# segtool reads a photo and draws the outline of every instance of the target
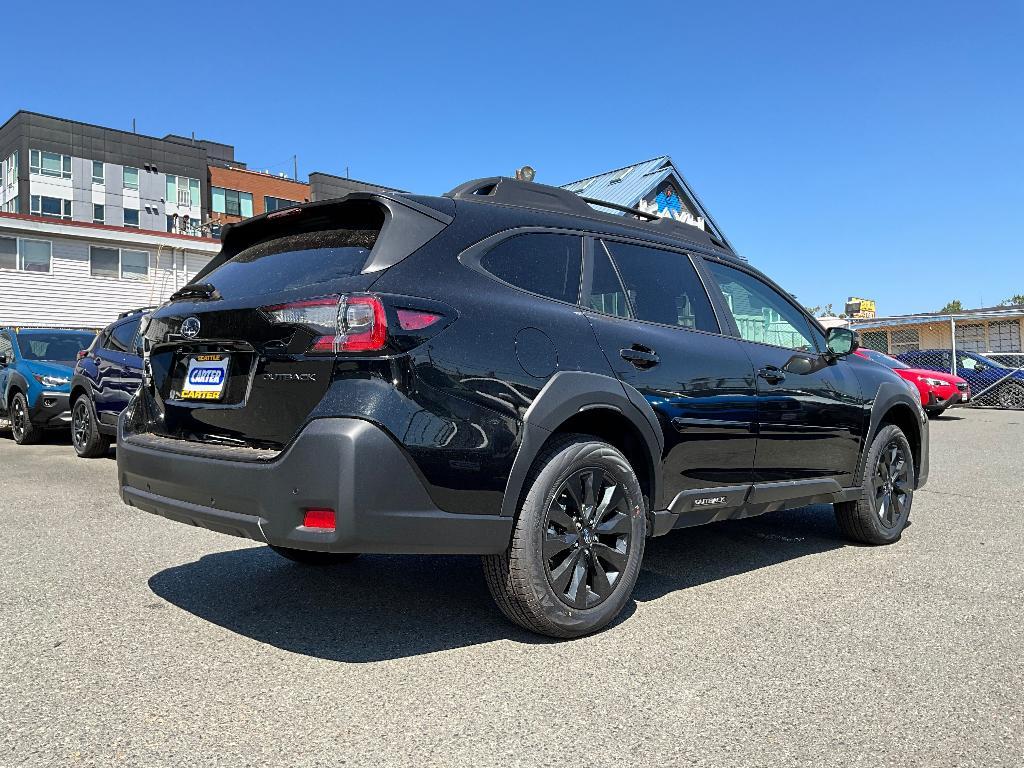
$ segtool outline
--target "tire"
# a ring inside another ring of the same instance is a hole
[[[586,435],[565,435],[554,440],[538,457],[528,477],[509,548],[502,554],[483,556],[483,568],[488,588],[501,611],[513,622],[530,631],[556,638],[576,638],[598,631],[615,619],[629,601],[639,574],[647,530],[645,507],[637,476],[622,453],[609,444]]]
[[[90,397],[81,394],[75,401],[72,407],[72,424],[71,429],[73,446],[78,456],[84,458],[93,458],[107,456],[111,443],[111,438],[99,432],[98,423],[94,405]]]
[[[1010,382],[1000,387],[998,394],[998,404],[1000,408],[1009,409],[1020,409],[1024,408],[1024,387],[1014,382]]]
[[[860,499],[833,504],[840,529],[846,537],[856,542],[873,545],[891,544],[899,540],[909,521],[913,498],[915,479],[913,454],[906,436],[898,426],[889,424],[882,427],[872,442],[866,457]]]
[[[304,550],[268,545],[277,554],[291,561],[305,565],[314,566],[327,566],[351,562],[359,557],[359,553],[338,553]]]
[[[38,443],[42,436],[42,430],[32,424],[26,397],[20,392],[16,392],[11,402],[9,417],[10,417],[12,434],[16,444],[25,445]]]

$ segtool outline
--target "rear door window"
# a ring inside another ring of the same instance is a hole
[[[105,346],[116,351],[132,354],[134,353],[134,342],[140,322],[140,317],[131,321],[123,323],[115,327],[109,335]]]
[[[572,304],[578,301],[582,262],[582,240],[581,236],[550,233],[530,233],[515,236],[502,241],[481,258],[480,266],[489,273],[501,280],[525,291]]]
[[[599,241],[594,245],[599,257],[601,249],[607,249],[626,289],[628,300],[636,319],[667,325],[718,333],[720,329],[707,293],[689,257],[684,254],[633,244],[610,241]]]

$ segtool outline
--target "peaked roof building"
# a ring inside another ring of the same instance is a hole
[[[670,157],[665,155],[568,183],[561,186],[581,196],[675,219],[707,231],[735,252],[733,247]],[[606,208],[608,212],[625,215],[622,211]]]

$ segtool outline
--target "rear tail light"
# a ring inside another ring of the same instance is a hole
[[[90,350],[86,349],[82,349],[77,352],[76,357],[77,360],[81,360],[88,356]]]
[[[383,305],[378,297],[366,295],[336,295],[320,298],[267,307],[262,309],[273,322],[304,326],[317,334],[308,351],[314,354],[331,354],[354,351],[374,351],[383,349],[387,341],[387,320]]]

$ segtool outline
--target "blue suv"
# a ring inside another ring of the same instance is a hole
[[[967,381],[975,398],[986,395],[986,389],[995,396],[990,398],[1002,408],[1024,408],[1024,370],[1011,368],[975,352],[956,350],[956,374]],[[952,350],[930,349],[932,350],[914,350],[898,355],[897,358],[917,368],[941,371],[947,373],[952,373]],[[995,391],[989,389],[998,383]]]
[[[141,320],[151,308],[126,311],[98,334],[90,347],[80,356],[71,381],[70,399],[72,412],[72,442],[78,457],[89,458],[105,456],[115,436],[118,418],[142,382],[142,353],[139,329]]]
[[[70,384],[74,365],[79,352],[89,347],[95,337],[92,331],[47,329],[6,328],[0,330],[0,412],[10,420],[13,437],[18,444],[30,444],[38,441],[46,429],[67,428],[71,422],[69,403]]]

